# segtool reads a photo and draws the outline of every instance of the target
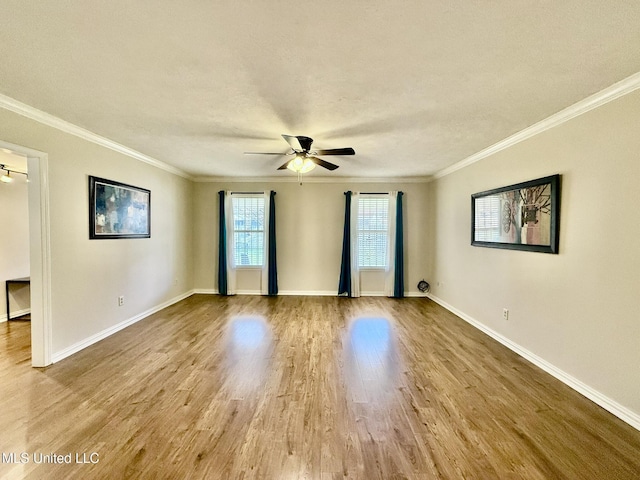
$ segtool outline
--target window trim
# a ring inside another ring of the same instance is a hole
[[[358,259],[357,267],[359,271],[386,271],[388,268],[388,263],[389,257],[388,253],[389,245],[389,217],[388,219],[389,211],[389,195],[385,193],[360,193],[358,200],[357,216],[355,224],[356,226],[356,239],[358,247]],[[386,230],[376,230],[366,229],[360,230],[358,227],[358,220],[360,216],[360,211],[361,201],[366,199],[379,199],[386,200],[387,216],[387,226]],[[360,247],[361,245],[358,239],[360,232],[385,233],[385,242],[384,265],[366,265],[364,266],[360,264]]]
[[[252,193],[233,192],[231,197],[232,207],[231,209],[233,216],[231,224],[233,225],[232,236],[232,248],[234,263],[234,268],[237,270],[261,270],[265,268],[267,260],[263,253],[262,264],[241,264],[237,262],[235,245],[236,243],[236,232],[254,233],[258,233],[262,232],[263,238],[263,246],[267,239],[267,226],[263,225],[263,230],[236,230],[235,225],[235,213],[233,201],[234,198],[254,198],[262,200],[263,204],[263,218],[265,215],[265,211],[267,207],[264,194]]]

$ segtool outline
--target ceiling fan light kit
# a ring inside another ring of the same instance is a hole
[[[314,139],[304,136],[295,136],[282,134],[282,138],[290,145],[291,151],[283,153],[263,152],[245,152],[245,154],[280,155],[296,155],[293,159],[289,160],[279,167],[278,170],[288,169],[296,173],[301,184],[301,175],[309,172],[317,166],[320,166],[331,171],[340,167],[315,156],[318,155],[355,155],[355,150],[349,147],[347,148],[327,149],[314,151],[310,150]]]
[[[297,155],[293,160],[291,160],[287,163],[286,168],[296,173],[303,174],[309,172],[315,168],[316,164],[309,158],[305,157],[301,155]]]

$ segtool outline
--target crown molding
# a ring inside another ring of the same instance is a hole
[[[640,71],[621,81],[614,84],[528,127],[472,155],[461,161],[434,174],[434,179],[443,177],[497,153],[545,131],[558,126],[570,120],[624,96],[640,88]]]
[[[35,108],[5,95],[0,94],[0,107],[59,130],[125,155],[171,173],[189,179],[193,178],[184,171],[109,139]]]
[[[404,177],[350,177],[328,176],[303,176],[302,184],[317,183],[329,183],[333,184],[362,183],[386,184],[405,183],[419,184],[431,182],[432,177],[428,176]],[[290,176],[246,177],[202,176],[200,177],[193,177],[192,180],[199,183],[300,183],[296,176]]]
[[[628,94],[640,88],[640,72],[638,72],[546,118],[482,150],[451,166],[439,171],[432,176],[404,177],[349,177],[305,176],[302,183],[428,183],[435,179],[443,177],[517,144],[523,141]],[[177,175],[199,183],[257,183],[261,182],[282,183],[298,183],[297,177],[256,177],[192,176],[182,170],[130,148],[11,98],[0,93],[0,107],[91,142]]]

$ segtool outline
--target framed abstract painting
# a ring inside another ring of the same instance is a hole
[[[90,239],[148,238],[150,237],[150,190],[145,189],[98,177],[89,176],[89,211]]]

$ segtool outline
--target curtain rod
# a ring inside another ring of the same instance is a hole
[[[231,195],[235,194],[239,194],[252,195],[264,194],[266,192],[231,192]]]

